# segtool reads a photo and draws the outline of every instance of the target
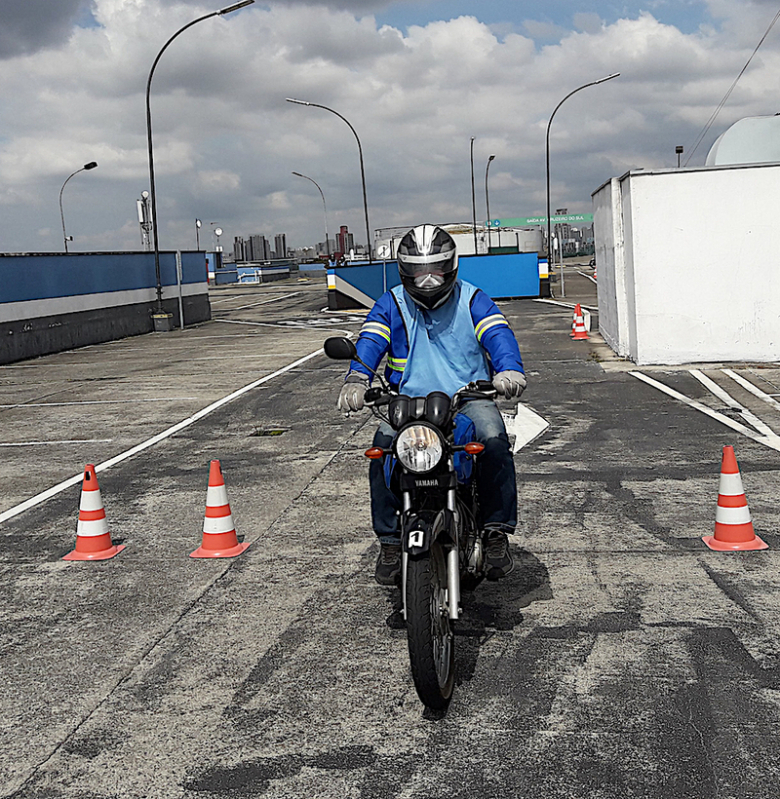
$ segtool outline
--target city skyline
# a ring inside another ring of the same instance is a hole
[[[225,244],[249,229],[286,230],[288,248],[324,241],[326,221],[317,189],[290,174],[298,169],[323,187],[332,232],[345,222],[362,239],[365,235],[357,146],[345,124],[323,109],[285,104],[289,96],[331,107],[351,122],[362,141],[371,228],[472,220],[469,139],[473,135],[477,221],[485,220],[485,168],[489,155],[497,155],[490,169],[490,209],[494,219],[545,213],[545,129],[555,105],[575,87],[618,71],[622,77],[573,96],[558,113],[551,129],[551,203],[578,212],[590,212],[590,194],[603,182],[632,168],[676,167],[675,146],[685,145],[683,160],[700,166],[715,138],[740,117],[776,113],[774,93],[780,58],[780,25],[771,32],[695,153],[694,143],[771,22],[777,8],[769,0],[623,3],[585,0],[574,13],[566,3],[507,2],[340,0],[329,3],[258,3],[251,7],[195,26],[176,40],[159,63],[152,90],[160,249],[193,248],[195,218],[218,221]],[[57,193],[68,175],[93,160],[99,167],[71,179],[62,197],[72,252],[140,248],[135,202],[148,185],[143,99],[146,79],[154,57],[169,36],[198,16],[221,7],[201,0],[28,0],[24,4],[3,0],[4,28],[0,35],[2,117],[0,123],[0,251],[62,251]]]

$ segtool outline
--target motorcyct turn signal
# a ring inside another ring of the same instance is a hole
[[[420,473],[431,471],[440,461],[444,452],[444,444],[439,434],[433,428],[423,424],[414,424],[404,429],[398,434],[395,444],[397,457],[404,467],[413,472]]]

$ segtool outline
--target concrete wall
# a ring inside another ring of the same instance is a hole
[[[615,352],[640,364],[671,364],[728,361],[775,361],[780,359],[780,258],[775,245],[780,209],[780,164],[631,172],[600,187],[593,196],[597,264],[600,332]]]
[[[73,348],[153,331],[152,315],[156,300],[156,279],[153,253],[121,253],[60,254],[0,254],[0,363],[7,363]],[[180,325],[180,304],[186,325],[210,319],[205,255],[201,252],[185,252],[181,254],[182,265],[181,298],[176,275],[176,252],[159,253],[164,310],[174,315],[175,324]]]

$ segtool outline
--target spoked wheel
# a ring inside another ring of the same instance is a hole
[[[447,608],[447,575],[445,555],[440,544],[434,543],[427,554],[408,561],[406,589],[408,645],[413,679],[418,694],[424,705],[435,710],[444,710],[449,703],[452,694],[454,679],[454,639]]]

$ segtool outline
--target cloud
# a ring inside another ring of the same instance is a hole
[[[317,181],[326,196],[330,232],[346,223],[362,243],[365,233],[359,150],[351,129],[330,110],[286,104],[285,97],[297,97],[327,106],[348,119],[361,139],[371,227],[471,220],[470,137],[474,136],[478,219],[484,217],[484,177],[488,154],[497,154],[490,172],[490,214],[501,217],[532,216],[545,210],[545,140],[548,121],[557,103],[577,86],[619,70],[622,77],[571,96],[555,115],[550,138],[552,203],[576,211],[590,211],[590,193],[603,182],[629,168],[675,165],[675,145],[692,143],[764,32],[774,10],[768,3],[709,0],[716,23],[687,34],[647,13],[606,24],[592,14],[576,14],[575,28],[531,36],[528,24],[486,26],[475,14],[400,29],[378,25],[370,14],[380,3],[259,3],[236,14],[207,20],[183,32],[163,55],[155,72],[151,96],[161,247],[193,247],[193,219],[213,220],[223,228],[226,250],[235,235],[287,233],[292,247],[323,240],[322,200],[313,186],[290,173],[297,170]],[[8,56],[0,73],[0,205],[0,246],[3,250],[60,249],[58,193],[66,177],[85,162],[96,159],[100,167],[70,180],[63,199],[75,248],[130,249],[140,246],[134,203],[148,185],[145,92],[150,65],[166,40],[185,24],[215,7],[204,0],[94,0],[92,25],[72,25],[49,45]],[[780,64],[780,25],[763,47],[727,104],[696,159],[701,164],[711,140],[741,116],[775,112],[775,86]],[[751,34],[734,35],[741,13]]]
[[[61,45],[67,41],[71,34],[73,24],[90,5],[88,0],[10,0],[0,0],[0,59],[4,59],[21,54],[34,52],[43,48]]]

